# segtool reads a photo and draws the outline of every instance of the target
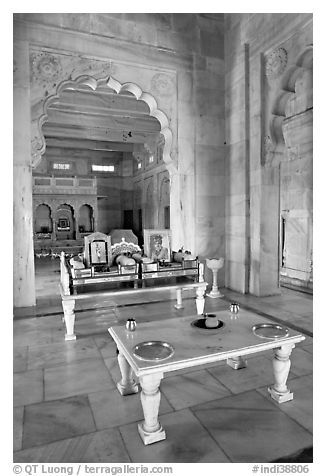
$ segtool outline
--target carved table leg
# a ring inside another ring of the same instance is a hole
[[[140,382],[142,389],[141,396],[141,400],[144,416],[144,422],[138,424],[138,430],[144,444],[147,445],[166,439],[166,434],[159,421],[158,416],[161,394],[159,388],[160,382],[163,376],[163,373],[157,373],[140,377]]]
[[[62,301],[62,303],[64,314],[64,320],[66,327],[65,341],[66,340],[76,340],[76,336],[74,333],[75,314],[74,312],[75,304],[75,300],[70,300],[68,301]]]
[[[290,368],[291,363],[289,358],[293,348],[295,347],[294,344],[289,345],[285,345],[281,347],[274,350],[273,368],[275,384],[272,387],[268,388],[271,397],[279,403],[282,403],[293,399],[293,393],[288,389],[286,384]]]
[[[204,296],[205,292],[205,287],[199,287],[197,288],[196,289],[196,303],[197,313],[198,315],[202,315],[204,311],[205,300]]]
[[[130,395],[133,394],[138,393],[139,389],[138,385],[136,383],[132,377],[132,369],[120,349],[118,355],[118,362],[121,374],[121,380],[117,384],[117,388],[122,396]]]
[[[183,308],[182,301],[182,289],[178,289],[176,290],[177,298],[177,302],[174,307],[177,309],[181,309]]]
[[[227,364],[231,367],[236,370],[244,368],[248,367],[247,366],[247,361],[245,360],[240,356],[235,356],[237,357],[232,357],[227,359]]]

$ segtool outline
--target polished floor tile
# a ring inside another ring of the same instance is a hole
[[[313,380],[312,375],[305,376],[289,379],[287,385],[294,396],[293,400],[280,405],[272,399],[269,400],[276,405],[278,409],[286,414],[312,433],[313,429]],[[267,388],[261,388],[256,390],[267,398],[269,398]]]
[[[280,295],[259,298],[222,289],[223,299],[206,299],[204,313],[228,309],[230,301],[238,301],[242,309],[256,310],[262,319],[267,318],[288,326],[294,325],[307,330],[306,340],[297,345],[291,356],[292,364],[287,386],[294,392],[294,400],[280,405],[270,398],[266,388],[273,382],[272,351],[247,356],[248,367],[237,371],[229,367],[225,361],[205,366],[180,370],[166,374],[161,383],[160,420],[167,433],[167,440],[144,447],[138,434],[137,423],[144,419],[139,394],[123,397],[117,391],[116,384],[121,378],[116,353],[116,347],[107,329],[110,325],[123,324],[128,317],[135,317],[138,322],[159,321],[163,319],[176,319],[188,315],[196,315],[195,295],[194,291],[183,293],[183,309],[175,310],[176,292],[142,293],[138,295],[77,302],[76,308],[76,342],[66,342],[61,301],[57,292],[59,273],[59,260],[51,260],[50,265],[52,275],[48,277],[49,265],[43,262],[36,278],[39,291],[35,313],[20,312],[13,325],[14,363],[14,415],[13,440],[15,462],[92,462],[96,463],[135,462],[234,462],[271,461],[294,453],[312,444],[312,370],[313,339],[309,334],[312,330],[312,296],[282,288]]]
[[[84,361],[76,362],[66,365],[44,369],[45,395],[45,400],[53,400],[70,396],[84,394],[101,390],[114,388],[115,385],[102,359],[92,359]]]
[[[231,394],[223,385],[218,382],[205,370],[200,370],[184,374],[169,377],[169,373],[161,382],[161,390],[168,400],[174,409],[178,410],[189,407],[196,404],[222,398]]]
[[[280,307],[284,311],[288,311],[294,314],[298,314],[303,316],[304,317],[309,313],[312,311],[311,300],[309,299],[301,299],[299,303],[297,299],[293,298],[294,299],[285,300],[281,303],[279,302],[274,304],[275,307]]]
[[[132,462],[137,463],[141,462],[146,463],[217,463],[230,462],[225,454],[199,422],[197,418],[191,413],[189,409],[184,409],[170,414],[162,415],[160,421],[166,432],[166,440],[158,442],[152,445],[145,446],[142,441],[138,433],[137,423],[135,423],[120,427],[120,431],[131,458]]]
[[[273,317],[278,321],[278,319],[290,326],[293,325],[297,325],[301,329],[313,333],[313,322],[312,318],[313,314],[313,303],[310,295],[302,293],[297,293],[292,290],[288,290],[285,288],[281,288],[279,295],[264,297],[258,297],[246,294],[245,295],[226,289],[222,290],[225,296],[223,299],[230,301],[233,300],[240,303],[240,309],[243,304],[244,308],[251,309],[259,313]]]
[[[24,413],[24,407],[22,406],[20,407],[14,407],[13,412],[13,450],[16,451],[21,449],[22,447],[23,421]]]
[[[313,344],[305,345],[305,343],[303,343],[302,347],[305,351],[311,353],[309,354],[313,354]]]
[[[23,449],[52,442],[95,431],[95,424],[87,396],[76,396],[65,399],[52,401],[34,405],[25,406],[23,441]]]
[[[26,323],[22,321],[17,321],[14,327],[13,340],[14,346],[27,346],[32,344],[30,343],[48,344],[53,342],[52,337],[52,333],[47,330],[41,330],[34,328],[29,327],[31,326],[25,326]]]
[[[48,368],[64,364],[69,364],[76,361],[95,358],[100,358],[101,356],[93,338],[81,338],[74,341],[66,341],[62,340],[62,342],[45,345],[41,345],[29,347],[28,354],[28,369],[44,368]]]
[[[99,430],[111,427],[120,426],[132,422],[140,421],[144,420],[142,407],[140,399],[140,393],[126,396],[122,396],[117,389],[110,390],[99,392],[89,394],[89,400],[94,416],[97,429]],[[162,414],[174,411],[163,394],[161,397],[159,413]]]
[[[308,351],[306,351],[306,348],[302,347],[300,348],[298,347],[293,350],[290,358],[291,362],[291,373],[297,376],[301,376],[309,374],[312,374],[313,370],[313,355]]]
[[[217,367],[208,369],[208,372],[213,376],[234,394],[244,392],[264,385],[268,386],[274,382],[272,363],[267,357],[260,356],[253,358],[247,359],[247,367],[236,370],[227,365]]]
[[[104,335],[94,337],[94,340],[103,358],[116,357],[116,352],[117,348],[115,343],[112,338],[107,331]]]
[[[15,463],[108,463],[118,463],[131,462],[125,447],[119,431],[116,429],[109,429],[107,430],[90,433],[68,439],[61,440],[56,442],[19,451],[14,453],[13,459]]]
[[[115,312],[112,310],[102,309],[100,310],[93,310],[78,312],[76,312],[75,324],[75,328],[74,328],[77,338],[90,336],[101,335],[105,334],[110,326],[119,324]],[[64,338],[64,334],[62,337]]]
[[[298,450],[312,445],[312,435],[301,426],[282,412],[271,402],[254,390],[191,408],[195,415],[231,460],[233,462],[266,462],[271,461],[283,455],[291,454]]]
[[[13,398],[14,406],[28,405],[34,403],[43,401],[44,397],[43,380],[43,370],[32,370],[30,371],[15,373],[13,379]]]

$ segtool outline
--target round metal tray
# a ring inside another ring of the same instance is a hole
[[[220,320],[217,327],[209,328],[211,327],[206,327],[205,323],[206,319],[205,318],[201,318],[195,320],[191,322],[191,326],[195,327],[199,332],[205,334],[205,335],[209,334],[213,334],[219,332],[224,326],[224,322]]]
[[[258,337],[268,339],[275,339],[283,337],[287,337],[289,334],[289,330],[285,327],[275,324],[264,323],[260,324],[257,324],[253,326],[252,330],[254,334]]]
[[[137,358],[141,360],[152,361],[159,361],[167,359],[174,354],[174,349],[172,345],[166,342],[160,341],[146,341],[148,342],[143,342],[136,345],[133,349],[133,353]]]

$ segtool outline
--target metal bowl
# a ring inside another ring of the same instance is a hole
[[[267,323],[263,323],[261,324],[257,324],[253,326],[252,330],[254,334],[258,337],[268,339],[274,340],[274,339],[287,337],[289,335],[289,331],[287,328],[280,325]]]
[[[166,342],[160,341],[146,341],[148,342],[143,342],[136,345],[133,349],[133,353],[137,358],[141,360],[152,361],[160,361],[165,360],[171,357],[174,353],[174,349],[172,345]]]

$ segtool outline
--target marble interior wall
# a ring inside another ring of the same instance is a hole
[[[216,161],[223,162],[224,123],[222,109],[224,84],[223,35],[223,15],[175,14],[126,14],[15,14],[14,41],[22,41],[26,49],[24,60],[28,66],[24,71],[31,71],[29,89],[31,97],[32,123],[30,135],[32,146],[32,164],[36,166],[43,152],[44,142],[39,132],[39,123],[43,121],[45,98],[56,94],[58,85],[86,74],[96,80],[111,76],[118,84],[131,83],[133,90],[148,93],[146,97],[152,112],[161,123],[165,142],[163,158],[170,175],[172,247],[177,249],[183,246],[202,257],[224,254],[224,204],[223,179],[219,179],[220,164],[211,174],[210,165]],[[23,276],[22,268],[18,265],[17,274]],[[33,267],[28,263],[29,273],[33,275]],[[28,121],[24,121],[25,130],[28,131]],[[23,253],[23,261],[25,266],[27,254]],[[204,98],[210,93],[210,100]],[[196,179],[198,171],[201,175]]]
[[[65,82],[86,75],[95,80],[112,77],[118,90],[123,83],[130,83],[133,94],[141,93],[161,125],[165,140],[164,161],[170,180],[172,247],[177,249],[183,246],[202,258],[226,255],[225,266],[219,275],[220,285],[225,284],[235,290],[261,295],[277,293],[279,276],[279,245],[278,228],[280,211],[279,162],[267,161],[265,154],[270,145],[266,127],[270,112],[266,97],[265,59],[269,58],[274,68],[272,53],[293,37],[291,50],[304,48],[312,39],[312,14],[158,14],[133,13],[109,14],[41,14],[31,13],[14,15],[14,148],[15,186],[15,257],[14,270],[16,306],[33,305],[35,301],[32,232],[31,168],[39,162],[44,150],[44,141],[38,127],[44,118],[46,99],[57,93],[58,87]],[[274,158],[283,150],[276,148]],[[156,182],[153,194],[158,191]]]
[[[83,151],[72,148],[66,149],[53,147],[45,151],[43,158],[34,170],[33,174],[39,176],[73,176],[82,177],[97,176],[97,200],[95,203],[95,212],[98,229],[95,231],[100,231],[107,234],[112,229],[122,227],[122,209],[121,198],[124,194],[122,179],[123,171],[121,167],[121,153],[103,152],[87,150]],[[110,160],[110,164],[115,166],[115,172],[111,173],[100,172],[94,173],[91,169],[92,164],[102,165],[104,160]],[[53,164],[56,162],[70,164],[70,170],[53,170]]]
[[[277,98],[281,107],[286,99],[282,87],[286,77],[293,71],[295,57],[308,46],[312,44],[312,14],[260,14],[225,14],[225,55],[226,113],[227,157],[226,172],[227,176],[226,217],[226,285],[241,292],[249,292],[256,295],[266,295],[278,293],[280,264],[279,245],[280,199],[280,162],[286,155],[282,126],[286,113],[274,108]]]

